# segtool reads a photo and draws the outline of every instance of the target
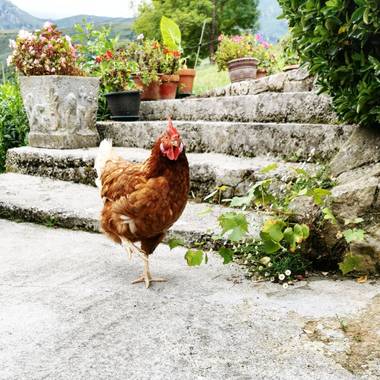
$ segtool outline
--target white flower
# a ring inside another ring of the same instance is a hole
[[[65,34],[65,38],[70,45],[72,41],[70,36],[66,35]]]
[[[283,281],[285,279],[285,275],[284,274],[280,274],[278,277],[280,281]]]
[[[282,285],[284,289],[287,289],[288,287],[288,283],[285,283]]]
[[[7,58],[6,63],[7,61],[7,66],[11,66],[12,65],[13,55],[9,55]]]
[[[137,40],[141,40],[144,39],[144,34],[143,33],[139,34],[136,38]]]
[[[291,274],[291,270],[286,270],[285,273],[286,276],[290,276]]]
[[[11,39],[9,39],[9,46],[11,49],[15,49],[16,47],[16,41]]]
[[[33,37],[33,35],[29,32],[25,30],[20,30],[18,34],[18,37],[21,39],[32,39]]]
[[[265,256],[266,257],[262,257],[260,260],[260,263],[264,265],[267,265],[271,260],[269,257]]]
[[[53,24],[49,21],[48,21],[44,23],[43,27],[44,29],[48,29],[48,28],[52,27]]]

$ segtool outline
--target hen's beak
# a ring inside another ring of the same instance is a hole
[[[175,141],[172,141],[172,146],[174,147],[178,147],[179,145],[178,141],[177,140],[173,140]]]

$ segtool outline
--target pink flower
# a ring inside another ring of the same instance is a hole
[[[260,44],[266,49],[268,49],[270,46],[270,44],[266,41],[264,41]]]
[[[233,42],[238,43],[240,43],[243,39],[243,37],[238,35],[237,35],[235,36],[234,36],[231,38]]]

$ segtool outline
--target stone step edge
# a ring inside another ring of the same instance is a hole
[[[270,157],[240,158],[217,153],[189,153],[188,157],[190,165],[191,181],[191,189],[198,201],[211,193],[218,186],[229,186],[228,191],[224,192],[224,198],[244,194],[248,189],[250,185],[258,181],[271,178],[285,182],[291,181],[296,175],[294,169],[301,167],[311,173],[316,173],[318,166],[314,164],[289,163]],[[58,150],[28,147],[21,147],[8,150],[6,165],[8,172],[39,176],[95,186],[95,180],[96,174],[93,168],[94,160],[97,152],[97,148],[69,150]],[[142,162],[151,152],[140,148],[122,148],[116,147],[115,151],[128,160],[134,162]],[[277,168],[265,173],[260,171],[272,164],[278,164]]]
[[[51,227],[56,227],[93,232],[100,232],[98,216],[100,214],[101,200],[93,201],[97,196],[97,189],[84,185],[19,174],[7,173],[0,175],[0,218],[21,222],[28,222],[45,225]],[[220,232],[216,225],[216,219],[221,213],[231,211],[239,211],[216,205],[208,204],[199,204],[188,202],[185,212],[169,231],[166,237],[165,242],[174,237],[182,240],[187,247],[195,247],[202,243],[208,248],[215,248],[219,244],[211,237]],[[268,214],[259,212],[245,212],[250,223],[250,235],[256,236],[264,220],[268,218]],[[80,192],[86,201],[83,209],[70,209],[71,204],[70,200],[73,194],[80,195]],[[46,206],[45,200],[51,188],[52,194],[51,205]],[[12,192],[21,192],[24,197],[22,201],[18,201],[19,195],[12,199]],[[25,199],[26,191],[33,191],[34,199]],[[54,203],[54,191],[58,191],[58,201]],[[202,218],[200,214],[208,210]],[[194,218],[201,218],[192,223]],[[66,205],[61,203],[63,198]],[[16,182],[16,188],[12,185]],[[16,190],[22,187],[24,190]]]
[[[188,151],[200,153],[210,152],[239,157],[271,156],[287,161],[296,162],[310,160],[310,162],[329,161],[339,150],[341,145],[345,143],[356,128],[355,126],[342,124],[288,123],[244,122],[214,121],[199,121],[174,120],[174,124],[180,132],[186,145]],[[110,121],[98,122],[97,127],[101,139],[111,138],[116,146],[134,147],[148,149],[153,145],[156,139],[164,130],[167,124],[167,120],[155,121],[121,122]]]

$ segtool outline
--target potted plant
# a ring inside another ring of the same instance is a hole
[[[154,40],[144,39],[144,35],[139,35],[136,41],[130,42],[126,50],[126,54],[129,59],[137,62],[136,71],[132,74],[136,85],[141,91],[141,100],[158,100],[160,97],[159,89],[160,85],[160,79],[158,73],[159,65],[162,54],[160,44]]]
[[[242,36],[238,35],[230,37],[222,35],[218,37],[219,42],[219,46],[215,56],[215,60],[220,71],[228,68],[230,78],[231,82],[237,82],[246,80],[255,79],[256,77],[257,66],[259,62],[255,57],[256,55],[256,43],[252,35],[248,35]]]
[[[15,41],[11,41],[12,54],[8,58],[8,64],[14,66],[19,74],[19,78],[22,97],[30,125],[29,144],[36,147],[57,148],[77,148],[94,146],[98,145],[98,134],[96,130],[96,119],[99,79],[94,77],[85,77],[83,72],[78,68],[76,48],[72,43],[70,37],[62,34],[55,25],[47,22],[42,29],[32,33],[21,30]]]
[[[172,53],[176,58],[180,58],[182,53],[181,40],[181,32],[178,26],[174,21],[167,17],[163,16],[160,22],[160,27],[163,43],[168,50],[172,52]],[[188,96],[192,94],[192,89],[196,71],[193,69],[187,67],[186,63],[186,59],[182,59],[179,63],[179,68],[177,73],[179,76],[179,80],[177,88],[177,92],[179,97]]]
[[[159,66],[160,86],[160,99],[174,99],[176,96],[179,79],[178,71],[179,69],[179,60],[182,54],[177,50],[172,50],[166,47],[162,49],[162,55]]]
[[[256,44],[256,48],[255,55],[259,62],[256,75],[256,79],[259,79],[268,75],[272,73],[276,64],[276,58],[272,50],[272,46],[259,34],[255,35]]]
[[[100,82],[101,88],[104,93],[107,100],[108,107],[112,115],[110,119],[121,121],[131,121],[139,119],[140,99],[140,93],[133,79],[133,75],[137,70],[137,63],[128,59],[125,49],[117,49],[116,52],[108,51],[104,54],[96,57],[96,61],[100,78]]]
[[[179,80],[177,92],[178,97],[184,97],[192,95],[193,85],[196,74],[196,70],[191,68],[188,68],[186,64],[185,64],[178,70]]]

